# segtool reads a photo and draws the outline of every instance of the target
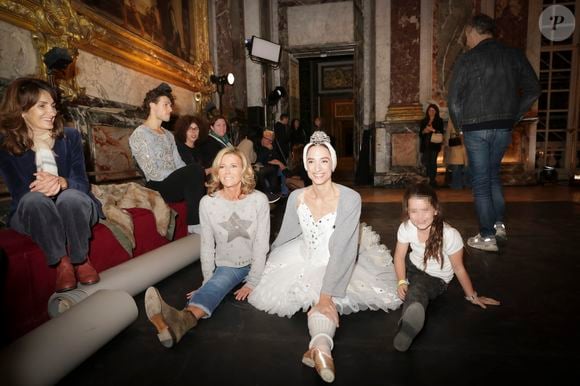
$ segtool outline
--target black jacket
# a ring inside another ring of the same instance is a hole
[[[499,123],[511,128],[513,124],[521,120],[532,104],[541,95],[541,89],[536,75],[527,59],[520,50],[507,47],[493,39],[489,39],[481,42],[475,47],[459,57],[454,66],[453,73],[449,88],[448,100],[449,114],[456,128],[463,130],[474,130],[491,127],[484,123]]]

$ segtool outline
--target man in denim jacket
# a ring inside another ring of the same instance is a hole
[[[460,56],[454,66],[453,73],[449,88],[448,102],[450,117],[457,128],[464,132],[464,141],[472,174],[473,195],[479,222],[479,234],[468,239],[467,244],[474,248],[489,251],[498,251],[496,238],[506,238],[506,231],[503,221],[505,206],[499,173],[501,160],[511,141],[511,129],[525,114],[542,92],[537,76],[523,53],[519,50],[505,46],[494,39],[495,25],[493,19],[486,15],[475,15],[465,27],[466,44],[469,51]]]

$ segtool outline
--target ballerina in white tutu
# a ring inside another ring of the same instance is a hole
[[[274,243],[260,282],[250,295],[247,300],[258,309],[281,316],[290,317],[299,310],[308,311],[308,325],[311,338],[308,351],[303,355],[302,363],[315,368],[324,381],[331,383],[336,375],[331,354],[334,333],[339,324],[338,314],[346,314],[362,310],[395,309],[401,305],[396,289],[396,278],[391,255],[384,245],[379,245],[379,236],[367,226],[360,227],[361,198],[358,193],[346,187],[332,182],[331,176],[336,166],[337,158],[328,136],[323,132],[317,131],[312,136],[303,153],[304,165],[313,184],[309,187],[293,191],[289,197],[280,232]]]

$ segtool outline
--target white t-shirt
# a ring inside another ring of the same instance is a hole
[[[411,249],[410,256],[410,260],[418,269],[423,271],[430,275],[441,279],[448,283],[453,279],[454,275],[453,269],[449,260],[449,256],[457,252],[464,246],[462,238],[459,232],[454,228],[446,223],[444,223],[443,236],[443,246],[442,250],[443,258],[443,268],[438,260],[429,257],[426,268],[424,265],[425,243],[420,242],[418,238],[418,230],[409,219],[401,224],[398,230],[397,237],[398,242],[406,244],[410,244]]]

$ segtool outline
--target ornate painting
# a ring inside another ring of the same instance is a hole
[[[352,62],[329,62],[327,63],[318,63],[319,89],[319,93],[328,93],[353,92],[353,66]]]
[[[190,28],[190,15],[192,11],[192,2],[188,0],[172,0],[168,1],[146,0],[82,0],[78,1],[97,13],[107,18],[116,24],[128,30],[142,38],[189,62],[193,61],[195,55],[192,45],[192,32]]]

